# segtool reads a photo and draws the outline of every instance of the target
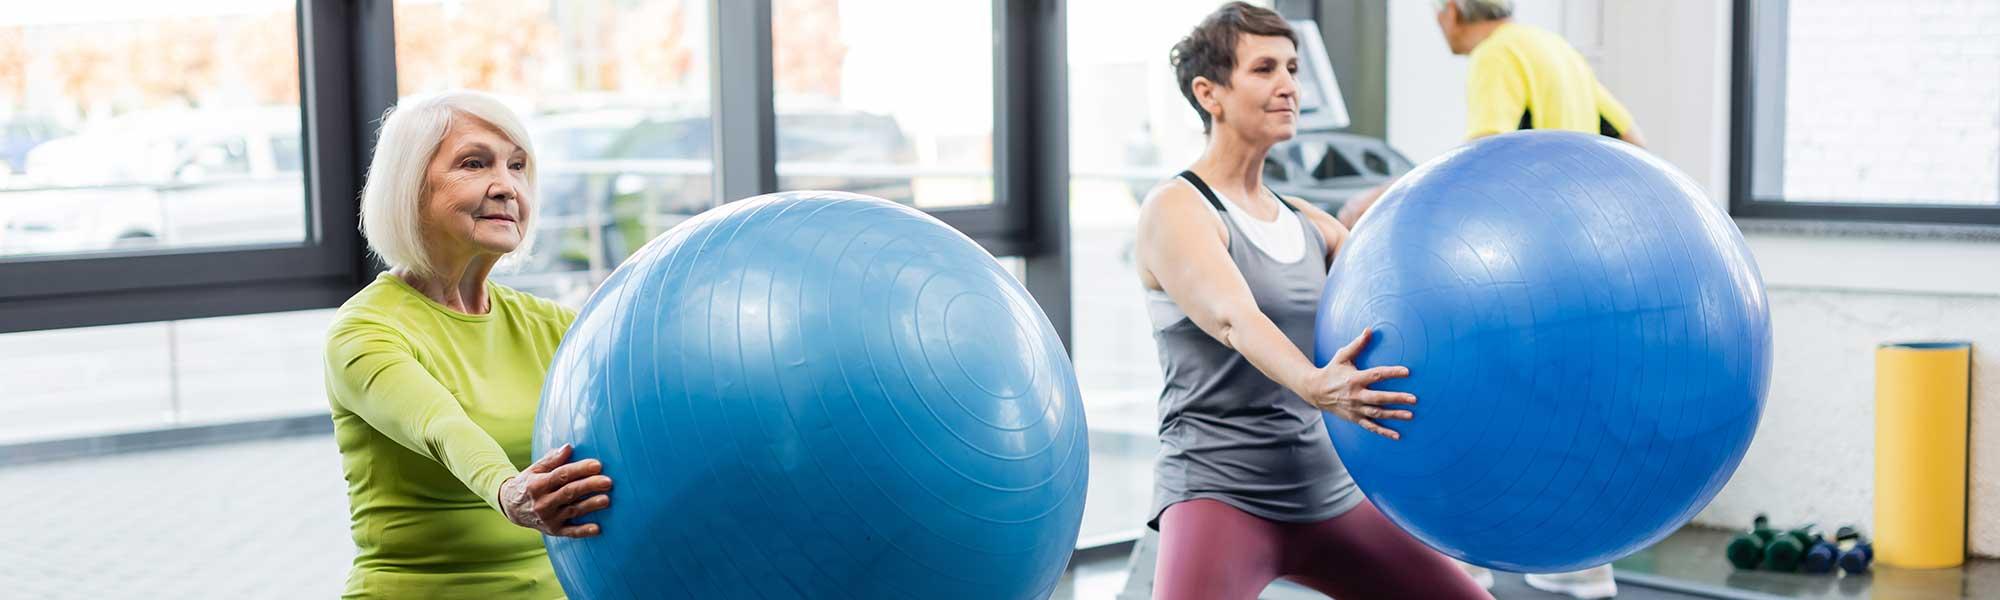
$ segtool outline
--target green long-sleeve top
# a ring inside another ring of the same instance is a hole
[[[489,313],[477,315],[460,313],[430,299],[386,272],[340,307],[329,331],[326,353],[328,397],[350,499],[352,537],[358,549],[344,598],[468,598],[482,600],[561,597],[539,532],[511,524],[498,509],[498,488],[530,463],[531,436],[540,393],[551,359],[576,313],[558,304],[489,282]]]

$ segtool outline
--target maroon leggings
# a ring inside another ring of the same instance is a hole
[[[1173,504],[1160,519],[1161,541],[1156,566],[1154,600],[1222,600],[1255,599],[1272,580],[1285,578],[1341,600],[1418,597],[1444,599],[1467,598],[1491,599],[1490,595],[1445,556],[1423,545],[1388,521],[1367,501],[1340,516],[1313,523],[1282,523],[1256,517],[1217,500],[1197,499]]]

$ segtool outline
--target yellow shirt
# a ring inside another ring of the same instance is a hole
[[[488,314],[465,315],[437,303],[386,272],[337,310],[326,347],[327,391],[350,498],[352,537],[358,549],[344,598],[545,598],[562,597],[539,533],[510,523],[498,510],[498,486],[529,464],[532,431],[542,385],[556,348],[576,314],[563,306],[490,282]]]
[[[1597,79],[1587,61],[1560,36],[1541,29],[1516,23],[1504,23],[1471,51],[1467,93],[1469,110],[1467,137],[1474,138],[1523,129],[1551,129],[1601,133],[1615,137],[1633,127],[1632,116]]]

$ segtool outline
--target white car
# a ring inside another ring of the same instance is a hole
[[[306,239],[305,193],[299,115],[296,107],[137,113],[108,121],[81,134],[44,143],[28,153],[27,187],[11,187],[0,194],[0,255],[57,254],[156,246],[189,247],[301,242]]]

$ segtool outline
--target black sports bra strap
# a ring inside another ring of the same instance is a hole
[[[1212,190],[1200,177],[1190,170],[1185,170],[1179,174],[1183,179],[1187,181],[1200,192],[1209,203],[1219,212],[1226,212],[1226,210]]]
[[[1267,185],[1266,188],[1269,193],[1277,200],[1279,205],[1295,213],[1299,212],[1297,208],[1285,200],[1283,196]]]
[[[1213,191],[1200,177],[1190,170],[1185,170],[1178,175],[1188,182],[1199,191],[1210,204],[1219,212],[1227,212],[1227,210]],[[1267,185],[1266,189],[1282,207],[1296,213],[1298,209],[1285,201],[1281,195]]]

